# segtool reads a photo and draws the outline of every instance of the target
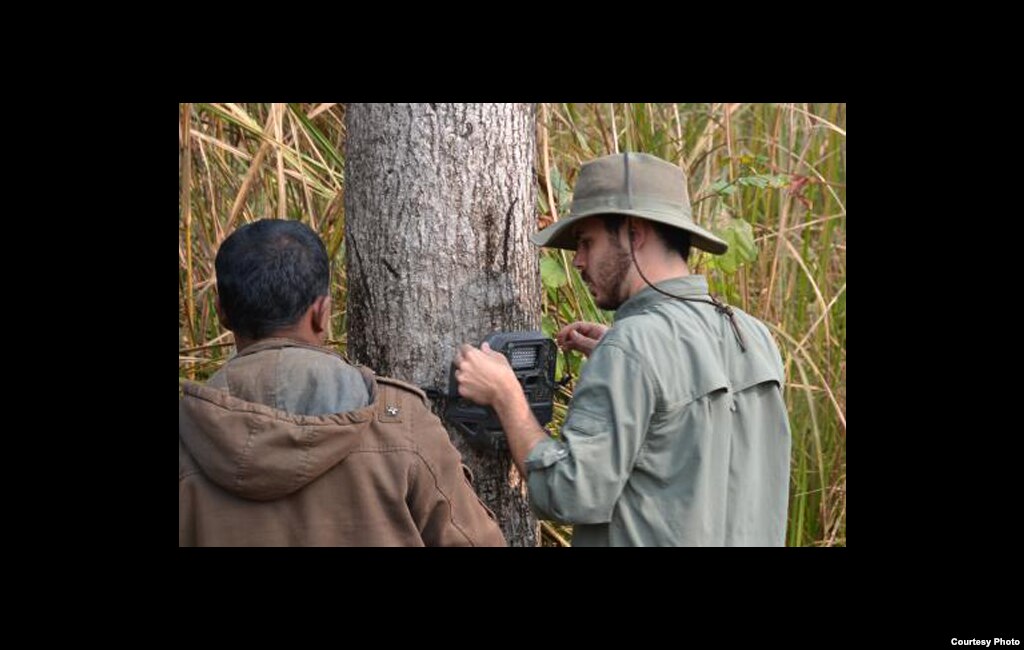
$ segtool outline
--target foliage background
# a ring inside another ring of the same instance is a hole
[[[538,112],[538,228],[565,212],[581,161],[622,150],[647,152],[677,163],[687,172],[695,219],[731,243],[725,256],[698,254],[690,259],[694,272],[707,274],[713,293],[763,320],[776,337],[788,372],[785,392],[793,433],[792,476],[787,545],[846,546],[846,104],[651,104],[540,104]],[[179,104],[179,380],[208,378],[233,352],[231,334],[219,326],[214,307],[214,256],[221,240],[240,224],[266,217],[301,219],[321,234],[331,257],[334,306],[329,343],[344,354],[346,347],[344,219],[344,104],[230,104]],[[613,314],[597,309],[565,252],[545,249],[541,254],[545,332],[551,334],[566,323],[580,319],[610,323]],[[544,522],[546,542],[561,545],[571,539],[571,528]],[[560,354],[557,376],[579,373],[580,357]],[[558,431],[573,382],[559,396],[552,432]]]

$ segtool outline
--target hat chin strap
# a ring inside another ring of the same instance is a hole
[[[649,281],[642,271],[635,256],[635,250],[633,238],[633,232],[626,223],[631,258],[634,266],[642,279],[649,287],[662,294],[681,301],[700,302],[713,305],[719,313],[723,313],[728,317],[735,336],[742,352],[746,353],[746,344],[731,307],[717,298],[709,292],[708,296],[710,300],[698,298],[680,296],[666,291],[656,286]]]

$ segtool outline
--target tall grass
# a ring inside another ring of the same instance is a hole
[[[564,215],[581,161],[622,150],[648,152],[677,163],[687,171],[696,220],[732,243],[727,256],[701,255],[691,260],[694,271],[706,274],[714,292],[766,322],[778,340],[788,372],[785,393],[794,434],[788,545],[846,545],[846,317],[845,104],[546,104],[538,111],[538,219],[540,227]],[[241,223],[265,217],[297,218],[311,225],[326,242],[332,261],[332,293],[335,305],[329,342],[344,353],[346,345],[343,191],[344,106],[335,104],[182,104],[179,108],[179,379],[207,379],[233,352],[231,335],[216,321],[213,258],[222,239]],[[565,252],[544,251],[541,262],[545,293],[543,324],[548,333],[575,319],[610,322],[613,314],[597,309]],[[558,377],[567,372],[578,377],[581,358],[573,354],[559,356]],[[571,538],[571,528],[548,525],[546,539]],[[563,419],[571,382],[556,404],[556,424]]]
[[[345,271],[343,241],[343,172],[344,108],[337,104],[184,104],[179,106],[179,379],[206,379],[233,353],[233,339],[217,320],[214,301],[214,257],[220,244],[238,225],[267,217],[298,219],[312,226],[326,243],[332,263],[332,291],[334,306],[329,342],[345,350]]]

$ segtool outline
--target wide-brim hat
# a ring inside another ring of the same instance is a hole
[[[531,236],[531,241],[540,246],[576,250],[576,243],[571,226],[584,218],[604,214],[617,214],[637,217],[665,224],[690,233],[691,245],[714,254],[726,253],[728,246],[726,242],[694,223],[684,173],[678,166],[648,154],[629,152],[601,157],[585,163],[581,167],[568,213],[565,217]]]

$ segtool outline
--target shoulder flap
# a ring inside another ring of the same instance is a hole
[[[378,400],[378,420],[382,422],[402,422],[405,415],[404,411],[409,410],[411,415],[430,411],[430,404],[424,392],[414,385],[393,378],[377,376],[376,381],[379,391]]]
[[[395,387],[404,391],[413,393],[422,399],[423,404],[429,407],[429,401],[424,391],[415,385],[396,379],[377,375],[375,378],[378,384],[383,384]]]

